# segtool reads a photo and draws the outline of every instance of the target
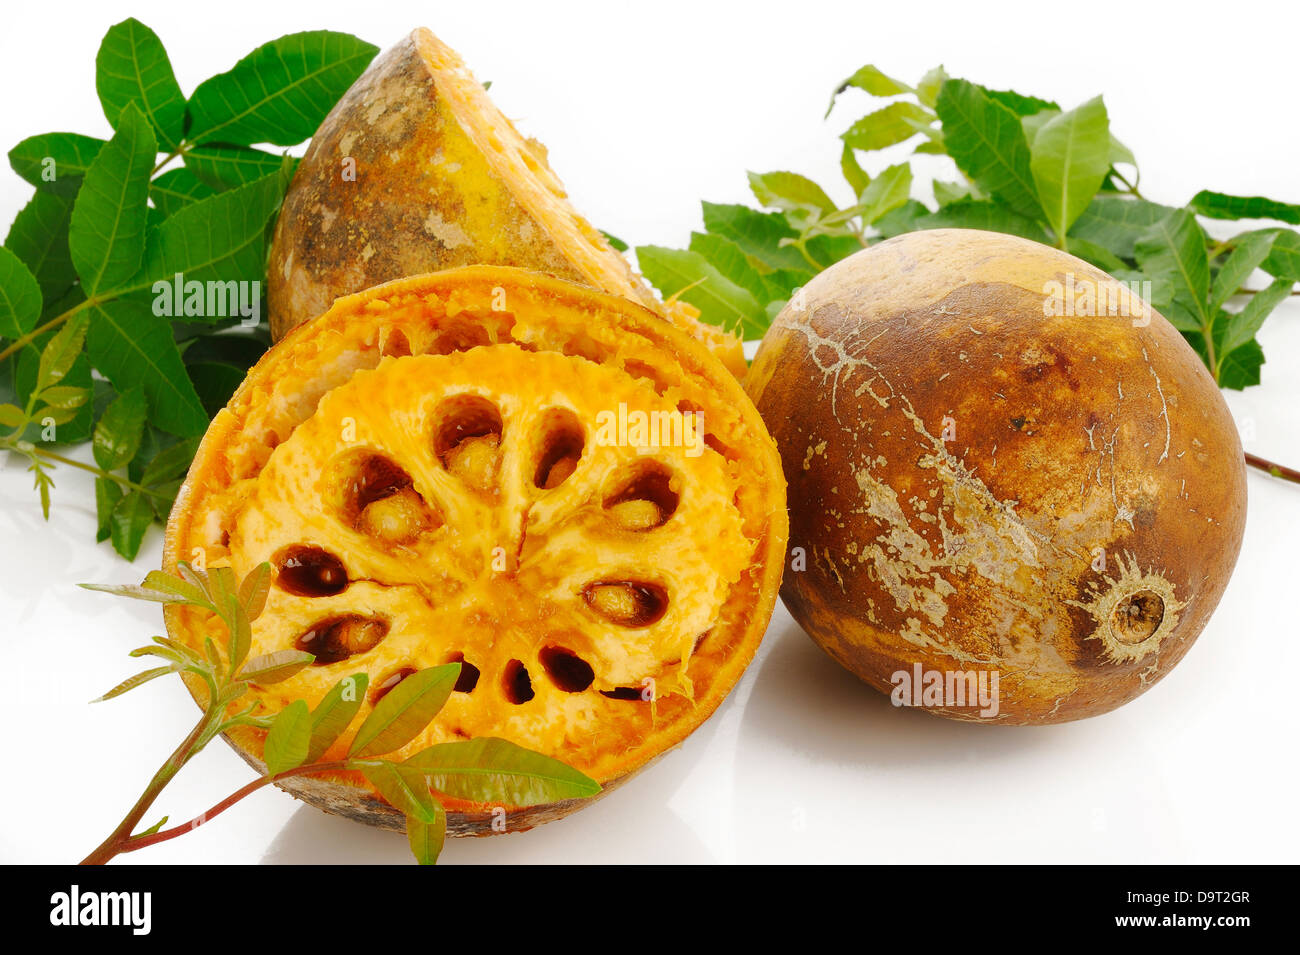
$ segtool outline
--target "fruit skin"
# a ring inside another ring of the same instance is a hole
[[[678,743],[711,714],[742,675],[761,640],[777,594],[788,525],[778,449],[739,384],[704,346],[660,317],[628,301],[542,275],[511,268],[478,266],[403,279],[339,300],[328,314],[294,331],[265,354],[208,429],[170,515],[164,547],[164,567],[174,572],[180,560],[193,560],[198,547],[211,565],[228,558],[229,533],[220,513],[247,498],[249,484],[299,425],[310,420],[323,396],[386,358],[418,354],[453,354],[502,343],[609,363],[692,406],[711,408],[704,425],[719,447],[744,448],[743,459],[728,465],[746,477],[736,493],[744,502],[744,535],[753,543],[749,566],[732,588],[712,629],[691,657],[714,661],[702,676],[693,671],[694,701],[669,696],[658,700],[653,746],[610,752],[611,769],[597,776],[605,794]],[[404,817],[372,793],[358,774],[342,772],[319,778],[296,777],[276,784],[315,806],[368,824],[401,831]],[[445,798],[449,835],[487,835],[496,833],[494,807]],[[566,815],[594,800],[585,798],[529,807],[507,807],[507,831],[523,830]],[[173,604],[163,609],[170,636],[191,644],[209,615]],[[225,736],[247,762],[262,772],[263,731],[240,726]],[[201,706],[207,701],[203,683],[190,677],[186,684]],[[342,758],[342,742],[324,758]],[[509,308],[499,308],[502,289]]]
[[[754,359],[747,385],[781,450],[791,509],[791,548],[803,548],[808,566],[786,572],[781,597],[799,623],[829,655],[877,689],[889,693],[896,670],[999,670],[1001,723],[1057,723],[1104,713],[1139,695],[1176,665],[1203,629],[1228,582],[1241,542],[1247,501],[1243,454],[1230,413],[1207,369],[1175,328],[1153,311],[1145,328],[1136,301],[1130,317],[1044,316],[1047,282],[1090,282],[1103,292],[1117,285],[1108,275],[1067,254],[1016,237],[968,230],[935,230],[901,236],[865,250],[823,272],[778,316]],[[952,718],[979,719],[977,707],[931,709]]]
[[[563,185],[547,164],[546,148],[535,140],[524,139],[494,105],[457,54],[426,29],[418,29],[375,60],[327,116],[313,138],[288,191],[274,233],[268,271],[268,305],[272,336],[278,340],[294,327],[325,312],[337,298],[388,281],[432,271],[476,264],[505,265],[542,271],[633,300],[663,316],[707,345],[739,379],[746,371],[739,338],[698,320],[698,312],[684,302],[665,306],[602,235],[570,206]]]

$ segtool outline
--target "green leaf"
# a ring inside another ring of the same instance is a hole
[[[64,196],[72,196],[76,194],[88,169],[105,144],[104,140],[73,133],[48,133],[27,138],[11,149],[8,155],[12,167],[19,176],[40,189]]]
[[[171,283],[179,272],[185,282],[220,283],[225,307],[213,308],[216,312],[235,313],[229,303],[236,289],[229,282],[264,282],[266,226],[279,208],[283,195],[279,173],[274,173],[247,185],[195,201],[179,209],[151,234],[145,256],[144,281],[153,288],[156,303],[160,294],[166,297],[162,314],[179,311]],[[227,315],[176,315],[170,317],[215,320]],[[207,311],[207,298],[205,294],[203,312]]]
[[[1070,235],[1092,242],[1107,249],[1120,258],[1133,260],[1137,241],[1147,229],[1174,211],[1171,207],[1143,200],[1108,196],[1096,196],[1076,220],[1069,231]]]
[[[184,168],[177,168],[166,171],[152,181],[150,188],[150,197],[165,219],[173,215],[181,208],[196,200],[208,197],[214,194],[214,189],[198,178],[192,170]]]
[[[1283,202],[1262,197],[1243,197],[1208,191],[1201,191],[1192,198],[1189,205],[1197,214],[1216,219],[1272,219],[1294,225],[1300,225],[1300,205]]]
[[[942,84],[950,78],[942,65],[930,69],[917,84],[916,93],[918,100],[924,105],[932,109],[935,107]]]
[[[297,650],[281,650],[249,659],[239,671],[238,679],[265,685],[278,683],[290,678],[312,663],[315,659],[312,654]]]
[[[93,452],[96,463],[104,470],[111,471],[123,467],[134,458],[139,448],[143,435],[147,408],[143,393],[138,387],[120,393],[104,411],[95,427],[93,439]]]
[[[1030,166],[1040,203],[1055,234],[1062,237],[1092,200],[1110,169],[1109,119],[1102,98],[1096,97],[1074,109],[1051,118],[1038,131],[1031,144]]]
[[[912,199],[883,216],[874,223],[874,227],[881,237],[888,238],[915,230],[919,221],[931,215],[931,210],[919,201]]]
[[[162,826],[167,822],[170,817],[165,814],[158,822],[146,829],[134,834],[133,838],[154,834],[161,830]]]
[[[52,408],[62,410],[75,409],[80,407],[90,400],[91,395],[89,389],[66,385],[59,385],[44,390],[40,396],[40,400]]]
[[[294,145],[312,136],[330,110],[360,75],[379,49],[350,35],[326,31],[313,31],[288,35],[259,47],[226,72],[203,82],[194,92],[189,102],[190,128],[189,139],[195,143],[219,142],[240,145],[268,143],[284,146]]]
[[[159,677],[176,671],[172,666],[163,666],[138,673],[119,684],[101,696],[91,701],[92,703],[105,701],[121,695],[130,690]]]
[[[420,772],[410,770],[399,764],[387,760],[363,764],[361,768],[364,776],[392,806],[408,817],[426,825],[436,825],[440,812],[440,806],[430,791],[428,782]]]
[[[97,531],[96,532],[96,542],[102,542],[108,540],[111,533],[111,516],[114,508],[123,495],[122,487],[116,482],[102,477],[96,477],[95,483]]]
[[[1066,251],[1106,271],[1124,270],[1127,264],[1103,246],[1075,236],[1067,236]]]
[[[36,381],[33,391],[38,394],[61,381],[69,373],[80,354],[87,336],[88,320],[83,312],[71,317],[49,340],[41,351]]]
[[[114,507],[110,519],[110,539],[113,547],[118,553],[129,561],[134,560],[139,551],[145,532],[153,520],[153,511],[146,495],[138,491],[131,491],[123,496]]]
[[[272,570],[270,562],[263,561],[247,574],[241,583],[238,592],[238,599],[250,621],[257,619],[263,611],[270,589]]]
[[[1210,280],[1205,234],[1190,211],[1180,209],[1156,223],[1143,233],[1135,247],[1136,257],[1143,270],[1154,277],[1167,277],[1175,292],[1167,318],[1182,331],[1210,329],[1211,317],[1207,303]]]
[[[37,190],[15,218],[4,243],[28,268],[36,278],[44,301],[51,303],[65,294],[77,280],[68,247],[68,238],[73,202],[71,198]],[[0,286],[7,286],[9,282],[0,277]]]
[[[840,137],[848,147],[865,151],[877,150],[906,141],[930,124],[934,117],[927,109],[907,101],[898,101],[856,120]]]
[[[364,701],[369,677],[364,673],[356,673],[337,682],[316,707],[312,714],[312,730],[307,762],[316,762],[348,727]]]
[[[97,369],[121,392],[139,385],[147,401],[149,420],[159,428],[182,437],[202,435],[209,421],[189,378],[167,321],[154,315],[148,304],[133,297],[109,301],[92,308],[88,339],[89,353]]]
[[[481,803],[496,803],[519,807],[593,796],[601,790],[600,784],[560,761],[499,738],[486,737],[431,746],[411,756],[402,765],[426,774],[433,789],[450,797]]]
[[[636,250],[638,266],[646,278],[667,297],[676,296],[700,309],[702,321],[739,331],[746,337],[762,334],[762,308],[749,292],[733,283],[699,253],[654,246],[639,246]]]
[[[149,182],[157,151],[153,132],[135,104],[128,104],[120,116],[118,132],[98,154],[87,172],[72,213],[69,240],[71,257],[88,295],[111,291],[127,282],[138,270],[143,259]]]
[[[910,165],[904,163],[888,167],[876,176],[864,190],[859,199],[860,216],[866,224],[873,224],[883,215],[903,205],[909,199],[912,180],[912,171]]]
[[[10,248],[0,247],[0,337],[16,339],[25,335],[35,327],[42,310],[42,294],[38,281],[23,261]]]
[[[760,174],[752,172],[747,173],[751,189],[760,205],[785,211],[798,210],[808,210],[831,213],[837,210],[835,204],[818,184],[800,174],[781,171]]]
[[[1300,235],[1291,230],[1280,230],[1275,239],[1270,254],[1261,266],[1265,271],[1277,278],[1286,278],[1295,281],[1300,281]]]
[[[446,815],[438,803],[438,818],[433,824],[427,824],[411,817],[407,817],[407,827],[408,843],[419,865],[435,865],[444,845],[446,832]]]
[[[182,475],[188,470],[198,446],[198,436],[178,442],[158,452],[149,462],[142,472],[138,482],[147,486],[153,486],[164,483]]]
[[[856,88],[878,97],[887,97],[912,92],[912,88],[901,82],[888,76],[873,65],[865,65],[840,84],[833,93],[825,115],[829,116],[838,95],[850,88]]]
[[[798,235],[781,213],[764,213],[742,205],[727,205],[702,202],[704,224],[707,231],[730,239],[748,255],[772,269],[787,268],[813,274],[808,264],[794,247],[781,245],[781,239],[796,239]]]
[[[1050,241],[1047,235],[1037,222],[1016,213],[994,200],[967,200],[954,202],[933,213],[921,216],[913,222],[911,228],[920,230],[944,228],[978,229],[1016,235],[1043,243]]]
[[[1209,300],[1209,309],[1215,313],[1244,285],[1251,275],[1263,262],[1271,251],[1277,233],[1262,231],[1245,234],[1239,237],[1236,246],[1222,265],[1214,279]],[[1286,283],[1288,291],[1290,283]]]
[[[941,207],[963,199],[977,199],[982,198],[971,184],[957,181],[947,182],[935,179],[932,183],[932,191],[937,204]]]
[[[1221,388],[1239,390],[1260,384],[1260,371],[1265,359],[1262,349],[1256,340],[1252,340],[1221,357],[1218,383]]]
[[[946,148],[960,169],[987,194],[1001,200],[1021,215],[1036,219],[1042,215],[1030,162],[1030,150],[1018,114],[977,86],[962,79],[944,82],[935,108],[943,126]]]
[[[307,757],[311,728],[310,712],[307,703],[299,699],[292,702],[276,716],[265,739],[263,757],[267,767],[267,775],[272,777],[303,765]]]
[[[115,129],[128,104],[140,107],[156,134],[158,145],[169,152],[178,148],[184,135],[185,115],[185,98],[176,80],[170,61],[161,41],[151,29],[132,17],[111,27],[103,39],[96,60],[96,87],[105,116]]]
[[[151,571],[142,583],[142,588],[146,590],[174,595],[186,603],[206,609],[213,609],[212,603],[208,595],[199,587],[183,579],[162,571]]]
[[[996,90],[984,89],[984,93],[991,99],[1006,107],[1018,116],[1022,117],[1029,116],[1046,111],[1060,113],[1060,108],[1057,103],[1032,96],[1028,96],[1009,90]]]
[[[27,421],[27,417],[23,410],[10,403],[0,404],[0,426],[11,428],[17,428],[25,425]]]
[[[349,751],[349,757],[360,759],[384,755],[402,747],[422,732],[443,706],[453,689],[461,666],[457,663],[420,670],[404,679],[382,697],[358,730]]]
[[[200,181],[219,191],[244,185],[280,171],[285,156],[241,146],[211,145],[195,147],[186,153],[185,165]],[[296,167],[297,159],[291,160]]]
[[[857,159],[855,150],[845,143],[842,149],[840,166],[843,176],[852,189],[855,196],[859,196],[866,187],[870,181],[870,177],[863,169]]]
[[[218,411],[224,407],[246,376],[246,370],[238,367],[219,363],[187,363],[187,370],[205,411],[210,417],[214,417]]]
[[[601,230],[601,234],[606,240],[616,251],[625,252],[629,250],[628,244],[613,234]]]
[[[1275,308],[1289,297],[1293,284],[1288,280],[1276,280],[1268,286],[1254,295],[1241,311],[1231,316],[1226,327],[1226,332],[1221,343],[1221,351],[1230,353],[1251,342],[1267,317]]]
[[[1112,276],[1117,280],[1128,285],[1133,292],[1143,298],[1147,303],[1163,313],[1173,299],[1173,288],[1167,278],[1150,276],[1143,272],[1126,269],[1120,270],[1111,270]]]
[[[729,281],[751,293],[757,301],[766,297],[766,284],[762,275],[747,255],[734,242],[720,235],[696,232],[691,235],[689,250],[702,256]]]

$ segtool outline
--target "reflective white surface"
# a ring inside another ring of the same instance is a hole
[[[234,2],[256,28],[208,23],[176,4],[95,4],[61,18],[56,36],[44,10],[6,9],[0,61],[6,104],[0,134],[4,146],[46,128],[101,130],[90,67],[106,25],[132,13],[163,34],[186,89],[276,33],[328,24],[386,44],[422,20],[463,52],[506,111],[543,140],[582,209],[600,225],[632,241],[682,245],[698,220],[698,200],[745,201],[745,169],[792,168],[834,179],[836,133],[866,108],[861,98],[823,125],[820,116],[832,85],[867,60],[910,80],[940,60],[956,75],[1075,102],[1104,90],[1117,133],[1137,152],[1152,199],[1181,202],[1202,186],[1298,201],[1296,125],[1278,122],[1294,62],[1277,46],[1296,33],[1275,21],[1296,12],[1279,6],[1267,34],[1214,52],[1212,65],[1187,54],[1210,42],[1195,14],[1168,24],[1154,11],[1123,3],[1089,9],[1108,42],[1080,42],[1075,23],[1034,3],[1008,14],[944,3],[884,11],[867,4],[760,5],[663,4],[639,15],[631,45],[613,4],[578,13],[556,5],[413,5],[362,9],[351,3],[282,9]],[[1208,629],[1174,672],[1140,699],[1105,717],[1046,729],[974,726],[897,709],[826,658],[779,607],[756,661],[721,710],[686,743],[594,807],[526,834],[450,842],[443,859],[450,863],[824,861],[921,862],[1060,861],[1297,861],[1295,741],[1300,730],[1294,675],[1300,667],[1296,557],[1300,488],[1251,473],[1247,535],[1235,576]],[[86,702],[134,670],[125,653],[162,627],[157,608],[78,590],[76,581],[134,582],[159,561],[160,533],[153,531],[134,566],[95,543],[90,476],[61,468],[48,525],[20,463],[0,459],[0,779],[0,862],[74,861],[103,839],[197,714],[178,680],[166,680],[92,708]],[[173,863],[407,862],[405,839],[334,818],[265,790],[193,834],[122,860]],[[1259,335],[1268,357],[1262,387],[1227,397],[1251,451],[1300,465],[1300,305],[1292,302]],[[216,742],[170,786],[156,809],[176,822],[191,817],[252,778],[244,763]],[[0,212],[6,224],[28,195],[16,176],[0,174]],[[56,50],[67,57],[67,70],[39,72]],[[39,98],[18,95],[42,74],[46,86]]]

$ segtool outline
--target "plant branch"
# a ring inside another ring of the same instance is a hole
[[[196,745],[211,721],[220,717],[220,713],[209,707],[194,728],[158,770],[140,797],[118,826],[103,843],[82,860],[82,865],[103,865],[122,851],[122,846],[130,841],[131,835],[168,783],[194,754]]]
[[[1247,465],[1254,467],[1267,473],[1274,477],[1295,483],[1300,484],[1300,470],[1278,464],[1253,454],[1246,452],[1244,456]]]
[[[128,838],[118,847],[117,852],[131,852],[172,839],[190,832],[214,818],[249,795],[270,784],[289,777],[341,770],[346,767],[345,761],[331,761],[311,764],[283,772],[274,777],[264,776],[252,781],[188,822],[147,835]]]
[[[102,478],[116,482],[121,486],[130,490],[137,491],[159,499],[166,499],[167,495],[141,485],[126,478],[96,466],[87,464],[57,453],[43,449],[39,446],[33,445],[31,453],[48,460],[83,470]]]
[[[10,345],[0,351],[0,362],[29,344],[46,332],[61,325],[74,315],[83,310],[101,302],[102,300],[92,296],[68,310],[13,341]]]

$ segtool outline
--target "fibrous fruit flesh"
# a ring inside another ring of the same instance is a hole
[[[739,378],[746,369],[738,337],[698,320],[698,312],[685,303],[662,304],[605,237],[573,208],[540,143],[523,137],[495,105],[458,55],[426,29],[419,29],[375,60],[324,120],[295,174],[276,226],[268,271],[268,300],[272,333],[277,339],[292,328],[323,313],[338,298],[386,281],[441,269],[476,264],[508,265],[542,271],[640,302],[703,342]]]
[[[253,689],[271,713],[297,698],[314,705],[341,676],[365,671],[371,688],[390,688],[412,671],[462,660],[459,688],[432,724],[395,757],[441,742],[493,735],[563,760],[609,788],[685,737],[716,708],[754,654],[775,600],[787,527],[779,459],[758,415],[734,379],[702,345],[638,305],[566,282],[511,268],[472,266],[399,281],[346,298],[272,348],[210,426],[168,524],[165,564],[196,558],[246,574],[264,560],[276,574],[265,610],[253,625],[252,656],[297,647],[317,655],[315,664],[283,683]],[[285,787],[319,806],[379,825],[400,829],[403,818],[350,773],[285,781]],[[172,636],[194,647],[221,633],[211,614],[172,606],[166,614]],[[447,800],[451,833],[492,832],[492,806]],[[526,828],[574,809],[581,802],[506,808],[508,829]],[[232,743],[254,762],[261,758],[262,733],[249,729],[230,734]],[[347,734],[325,758],[346,752]]]
[[[1246,510],[1242,448],[1223,398],[1197,355],[1170,324],[1108,275],[1067,254],[1010,235],[937,229],[883,242],[822,272],[777,318],[756,356],[746,385],[777,440],[789,484],[792,554],[807,562],[786,572],[782,599],[802,626],[836,660],[881,691],[893,692],[916,668],[942,675],[997,672],[1001,696],[995,714],[942,697],[931,709],[942,716],[1016,723],[1058,722],[1106,712],[1139,695],[1176,665],[1205,626],[1229,579],[1239,549]]]

